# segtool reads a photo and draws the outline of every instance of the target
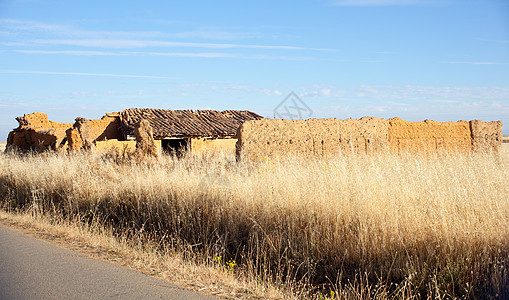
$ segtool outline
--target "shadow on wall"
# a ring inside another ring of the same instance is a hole
[[[111,114],[107,114],[99,120],[86,120],[82,118],[77,118],[75,123],[62,123],[50,121],[45,113],[37,112],[39,113],[26,114],[22,117],[16,118],[20,126],[9,133],[7,141],[7,147],[11,147],[22,151],[33,150],[39,152],[47,150],[60,150],[75,146],[77,147],[82,144],[76,140],[77,132],[82,135],[82,127],[78,124],[86,124],[86,130],[87,142],[92,143],[92,142],[110,140],[123,140],[123,135],[120,129],[120,124],[119,115],[115,113]]]
[[[121,124],[120,119],[117,115],[110,114],[99,120],[91,120],[89,121],[91,132],[91,138],[97,141],[111,140],[112,139],[123,140],[124,136],[121,132],[120,127],[121,129]]]

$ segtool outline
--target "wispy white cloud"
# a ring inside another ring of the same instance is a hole
[[[178,33],[172,34],[156,31],[120,31],[98,30],[83,30],[72,26],[51,24],[30,20],[4,19],[0,19],[0,26],[7,35],[12,36],[25,36],[33,34],[44,34],[49,36],[66,37],[93,38],[147,38],[178,37]]]
[[[246,44],[222,43],[211,43],[183,42],[156,40],[126,39],[38,39],[29,41],[34,44],[47,45],[57,45],[90,47],[115,49],[128,48],[166,47],[206,48],[217,49],[225,49],[240,48],[274,50],[303,50],[326,51],[335,51],[334,49],[320,48],[310,48],[297,46],[279,45],[268,45]]]
[[[468,100],[493,100],[498,99],[509,100],[509,88],[505,87],[472,87],[450,86],[445,87],[427,86],[381,86],[361,85],[354,93],[355,97],[360,98],[365,98],[383,100]]]
[[[158,56],[179,57],[202,58],[225,58],[248,59],[280,60],[299,61],[307,61],[315,59],[311,57],[297,56],[265,55],[249,55],[234,53],[208,52],[147,52],[139,51],[141,52],[123,51],[116,52],[108,51],[96,51],[74,50],[0,50],[0,53],[5,52],[11,52],[27,54],[44,55],[62,55],[85,56]]]
[[[189,57],[212,58],[227,58],[250,59],[263,59],[286,60],[300,61],[307,60],[311,60],[314,58],[308,57],[279,56],[277,55],[249,55],[234,53],[207,52],[200,52],[196,53],[192,52],[120,52],[121,54],[126,55],[158,56],[183,57]]]
[[[330,106],[314,107],[315,117],[334,117],[345,118],[350,117],[359,118],[365,116],[373,116],[385,118],[400,117],[409,121],[421,121],[425,119],[429,119],[439,121],[450,121],[480,119],[485,121],[500,120],[506,124],[509,120],[507,117],[509,112],[509,104],[495,101],[481,101],[472,103],[468,102],[454,103],[449,103],[445,101],[439,101],[431,103],[415,103],[410,105],[398,103],[387,103],[371,104],[363,102],[351,105],[341,104],[337,104]],[[509,133],[508,129],[504,126],[503,131],[505,134]]]
[[[7,74],[21,74],[44,75],[59,75],[82,76],[105,77],[113,77],[136,78],[141,78],[162,79],[171,79],[171,77],[159,76],[143,75],[121,74],[97,73],[90,73],[68,72],[55,72],[43,71],[21,70],[0,70],[0,73]]]
[[[212,58],[238,58],[242,57],[238,54],[229,53],[207,52],[191,53],[193,52],[120,52],[127,55],[132,55],[155,56],[159,56],[182,57],[191,57]]]
[[[234,49],[286,50],[336,51],[328,48],[287,45],[278,45],[251,43],[216,43],[179,41],[179,39],[212,40],[237,40],[249,38],[262,38],[262,34],[254,32],[239,32],[223,30],[216,28],[203,28],[182,32],[138,31],[111,31],[83,30],[70,26],[49,24],[36,21],[7,19],[0,19],[0,34],[7,38],[2,41],[3,46],[27,46],[31,47],[43,45],[89,47],[115,49],[129,49],[153,47],[168,47],[220,49]]]
[[[223,40],[237,40],[251,38],[262,38],[263,34],[255,32],[244,32],[230,31],[219,28],[200,28],[195,30],[182,32],[172,33],[167,33],[166,37],[191,39],[200,39]]]
[[[317,59],[313,57],[297,56],[289,56],[269,55],[263,55],[259,54],[257,55],[241,55],[240,58],[249,59],[257,59],[264,60],[262,59],[273,60],[279,60],[298,61],[309,61]]]
[[[362,85],[352,89],[347,89],[343,87],[330,85],[313,85],[302,87],[298,92],[299,96],[309,98],[349,99],[352,100],[357,99],[360,101],[370,101],[372,100],[389,105],[413,105],[418,102],[423,103],[428,103],[438,101],[452,103],[460,103],[478,101],[509,101],[509,88],[505,87],[481,87],[447,86],[443,87],[437,86],[396,86]]]
[[[34,33],[41,34],[41,33],[55,36],[66,37],[95,38],[120,38],[143,39],[166,38],[191,39],[235,40],[250,38],[261,38],[265,36],[261,33],[249,31],[233,31],[218,27],[203,27],[192,30],[177,32],[145,31],[125,31],[103,30],[85,30],[66,25],[57,25],[45,23],[37,21],[28,20],[6,19],[0,19],[0,27],[4,29],[0,33],[2,35],[9,36],[22,35]]]
[[[322,88],[318,88],[308,87],[299,93],[299,96],[305,98],[344,98],[347,94],[345,91],[334,88],[328,88],[326,87]]]
[[[183,84],[169,90],[148,91],[144,91],[144,94],[165,94],[177,92],[183,94],[191,91],[195,94],[222,93],[241,93],[246,95],[253,94],[257,94],[269,96],[280,96],[288,94],[293,89],[300,97],[307,98],[342,100],[375,101],[378,105],[382,105],[409,107],[409,109],[419,103],[427,105],[431,103],[442,103],[450,105],[474,105],[473,103],[480,102],[509,103],[509,88],[501,87],[471,87],[449,86],[444,87],[430,86],[382,86],[364,85],[351,89],[339,86],[323,84],[315,84],[306,86],[296,89],[290,86],[286,87],[282,86],[262,87],[250,85],[215,83],[205,83]]]
[[[452,105],[462,103],[473,103],[476,101],[493,101],[503,103],[509,102],[509,88],[505,87],[477,87],[455,86],[394,86],[362,85],[355,88],[348,88],[336,85],[322,84],[315,84],[301,87],[297,89],[294,87],[262,88],[246,85],[225,85],[215,84],[211,85],[205,84],[201,86],[184,87],[193,90],[207,90],[241,92],[248,94],[262,93],[269,96],[273,96],[287,94],[290,90],[294,90],[300,97],[307,98],[316,98],[336,100],[376,101],[385,105],[413,106],[417,103],[423,103],[427,104],[436,102],[447,103]]]
[[[63,55],[88,56],[126,56],[130,55],[149,56],[166,56],[189,57],[219,58],[234,57],[239,57],[239,55],[233,54],[212,52],[200,53],[171,52],[125,52],[121,51],[117,52],[105,51],[93,51],[71,50],[10,50],[10,52],[20,53],[27,54],[45,54],[52,55],[50,54]],[[3,52],[9,52],[4,50]]]
[[[22,53],[27,54],[62,54],[66,55],[87,56],[116,56],[127,55],[120,52],[97,51],[90,51],[70,50],[11,50],[10,52]],[[8,51],[3,51],[6,52]]]
[[[0,95],[0,107],[5,108],[18,108],[23,107],[21,108],[27,107],[31,105],[32,104],[24,99],[19,99],[11,97],[1,97]]]
[[[53,32],[51,33],[69,31],[69,28],[65,26],[50,24],[36,21],[28,20],[22,20],[12,19],[0,18],[0,26],[6,29],[11,33],[22,32],[34,32],[38,33],[43,32]]]
[[[17,42],[9,41],[2,41],[1,40],[0,45],[5,46],[12,47],[25,46],[29,46],[31,45],[27,43],[22,41],[15,41]]]

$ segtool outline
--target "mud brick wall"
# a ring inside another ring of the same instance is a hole
[[[26,114],[24,116],[16,118],[19,124],[19,127],[9,133],[7,141],[7,147],[14,147],[20,150],[28,150],[43,151],[49,149],[55,149],[61,142],[66,135],[66,130],[74,124],[70,123],[64,123],[49,121],[47,115],[39,111],[38,113]]]
[[[266,157],[272,158],[277,156],[294,155],[306,157],[323,157],[335,155],[341,153],[367,153],[385,151],[387,144],[387,126],[384,119],[367,117],[360,119],[349,119],[345,120],[331,119],[287,120],[275,120],[267,119],[248,121],[242,124],[237,134],[238,140],[236,146],[237,158],[242,159],[246,158],[255,160]]]
[[[30,114],[26,114],[16,119],[19,123],[19,127],[10,132],[8,136],[7,145],[12,146],[21,150],[30,150],[41,151],[49,149],[57,149],[67,135],[66,131],[73,127],[74,123],[61,123],[48,120],[48,116],[44,113],[40,112]],[[89,132],[91,141],[99,140],[101,141],[109,139],[124,139],[120,129],[120,120],[117,114],[108,114],[99,120],[88,120]]]
[[[11,131],[8,136],[7,143],[7,147],[13,146],[21,150],[32,150],[40,152],[50,149],[55,149],[57,145],[57,137],[54,129],[41,129],[37,130],[29,128],[19,131]]]
[[[470,127],[472,139],[472,150],[475,152],[480,152],[493,151],[498,152],[502,145],[503,140],[502,129],[502,122],[498,121],[486,122],[478,120],[471,120],[470,123]]]
[[[243,122],[237,133],[236,154],[238,159],[246,159],[255,160],[282,155],[286,152],[296,154],[301,153],[301,151],[311,153],[312,145],[307,128],[302,130],[305,126],[305,121],[299,120],[273,120],[263,119],[259,120]]]
[[[396,118],[388,120],[370,117],[359,119],[349,119],[345,120],[329,119],[289,120],[265,119],[245,122],[239,129],[237,135],[236,153],[239,160],[245,159],[256,160],[280,156],[297,155],[308,157],[325,157],[341,153],[345,154],[372,153],[410,153],[433,154],[443,152],[469,154],[473,152],[499,151],[502,141],[502,122],[465,121],[451,122],[439,122],[427,120],[420,122],[411,122]]]
[[[387,127],[384,119],[369,117],[358,119],[348,119],[344,120],[332,119],[311,119],[306,121],[308,125],[309,135],[312,139],[314,144],[313,151],[315,155],[322,156],[333,155],[339,153],[366,153],[377,152],[386,150],[387,133]]]
[[[465,121],[451,122],[439,122],[427,120],[420,122],[411,122],[403,120],[399,118],[387,119],[388,131],[388,140],[390,152],[395,153],[409,152],[416,153],[428,153],[428,154],[440,152],[458,152],[467,154],[471,152],[472,148],[472,142],[469,122]]]
[[[191,138],[191,151],[194,153],[218,152],[222,152],[226,154],[235,154],[236,145],[237,139],[211,139],[195,138]]]
[[[246,157],[252,159],[281,156],[290,154],[308,157],[324,157],[344,153],[406,153],[432,153],[445,152],[464,153],[492,151],[498,152],[502,143],[502,121],[488,122],[476,120],[471,121],[445,122],[426,121],[420,122],[410,122],[397,118],[387,120],[373,117],[342,120],[334,119],[284,120],[261,119],[244,122],[237,132],[237,139],[218,139],[214,140],[192,139],[191,149],[198,152],[207,149],[233,151],[234,146],[238,158]],[[50,121],[45,113],[39,112],[18,117],[19,127],[9,133],[7,146],[13,146],[21,150],[31,150],[42,151],[48,149],[57,149],[66,135],[66,130],[73,127],[74,123],[62,123]],[[119,114],[106,114],[101,120],[88,120],[90,141],[124,140]]]
[[[70,127],[72,127],[73,123],[64,123],[56,122],[48,120],[47,114],[41,112],[37,112],[32,114],[26,114],[22,117],[18,118],[17,119],[20,124],[20,129],[32,129],[37,132],[41,131],[42,133],[53,130],[53,133],[56,137],[56,144],[58,145],[63,139],[66,135],[66,130]]]
[[[120,130],[121,124],[119,116],[115,114],[108,114],[97,120],[88,120],[89,126],[89,131],[90,137],[92,141],[102,141],[112,139],[122,140],[124,137]]]

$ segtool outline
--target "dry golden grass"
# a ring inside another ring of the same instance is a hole
[[[0,142],[0,152],[4,152],[6,147],[6,143],[4,142]]]
[[[64,248],[79,252],[93,258],[104,260],[130,268],[151,276],[166,280],[184,287],[203,293],[227,299],[237,298],[264,299],[280,299],[284,296],[282,292],[269,284],[246,280],[239,280],[237,275],[229,270],[226,265],[222,265],[216,262],[210,263],[199,263],[182,257],[181,253],[176,252],[172,249],[161,250],[156,243],[145,240],[114,235],[109,229],[97,223],[91,224],[86,224],[77,220],[64,220],[51,215],[37,214],[28,211],[22,212],[7,212],[0,209],[0,226],[6,226],[20,231],[36,238],[45,240]]]
[[[502,155],[507,155],[505,156],[509,155],[509,136],[504,136],[504,141],[506,141],[502,144],[501,151]]]
[[[182,159],[166,157],[141,163],[116,161],[105,156],[91,155],[63,156],[47,154],[36,156],[0,155],[0,193],[4,198],[4,208],[11,211],[21,209],[32,214],[72,221],[104,228],[130,246],[148,245],[163,257],[169,253],[178,253],[181,259],[199,264],[220,266],[241,279],[243,290],[265,286],[247,296],[278,297],[272,286],[293,297],[304,297],[371,298],[429,298],[506,296],[509,289],[509,155],[491,155],[420,157],[407,157],[383,155],[365,156],[339,156],[333,159],[309,161],[299,160],[270,161],[254,164],[234,162],[232,156],[188,156]]]

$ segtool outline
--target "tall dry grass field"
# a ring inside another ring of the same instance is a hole
[[[303,297],[311,296],[316,292],[340,298],[386,298],[509,297],[509,155],[490,155],[422,157],[381,155],[367,156],[339,156],[333,159],[306,161],[297,158],[256,163],[235,163],[233,158],[220,155],[198,157],[190,154],[181,159],[166,157],[141,163],[116,160],[110,157],[95,155],[46,155],[0,155],[0,192],[5,210],[23,210],[52,215],[57,218],[78,218],[83,222],[95,222],[114,229],[118,235],[143,237],[159,244],[161,248],[183,252],[188,258],[211,262],[221,260],[242,277],[269,282],[279,286],[289,285]]]

